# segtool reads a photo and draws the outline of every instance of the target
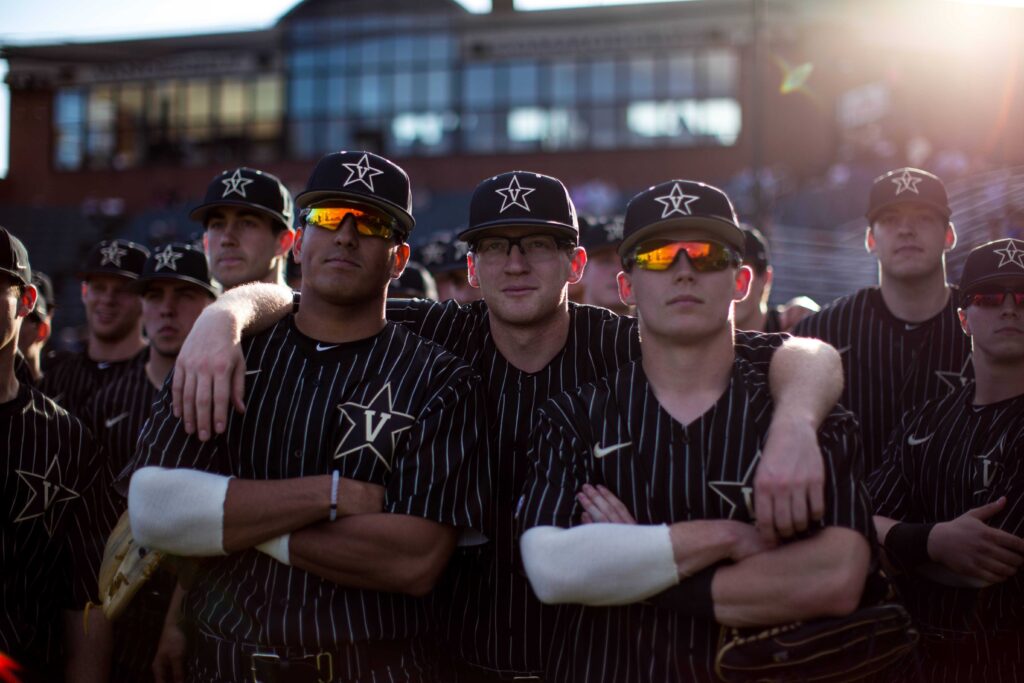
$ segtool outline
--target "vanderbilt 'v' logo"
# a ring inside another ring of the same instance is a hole
[[[399,435],[413,426],[415,418],[411,415],[394,410],[390,383],[386,383],[365,405],[353,402],[348,402],[337,406],[348,428],[334,454],[334,458],[339,458],[368,449],[379,459],[387,470],[391,470],[391,461]]]

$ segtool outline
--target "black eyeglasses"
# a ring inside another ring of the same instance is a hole
[[[965,295],[965,306],[976,306],[982,308],[994,308],[1002,306],[1007,296],[1012,296],[1014,301],[1015,306],[1020,307],[1024,306],[1024,291],[1005,290],[1003,291],[988,291],[976,292]]]
[[[575,246],[573,242],[558,238],[549,234],[539,233],[516,237],[484,237],[476,241],[472,249],[477,258],[488,262],[505,261],[511,253],[513,246],[518,248],[521,254],[530,262],[541,262],[554,257],[560,251]]]

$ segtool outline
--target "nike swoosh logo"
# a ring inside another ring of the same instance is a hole
[[[112,418],[105,420],[105,427],[110,428],[118,423],[122,421],[130,415],[130,412],[125,412]]]
[[[919,445],[929,440],[934,434],[930,434],[926,436],[921,438],[910,435],[907,440],[908,445],[913,446]]]
[[[339,346],[339,344],[325,346],[320,343],[318,343],[316,347],[316,351],[324,351],[329,350],[335,348]]]
[[[852,345],[848,345],[846,346],[841,348],[837,350],[839,354],[844,354],[848,352],[851,349]]]
[[[632,445],[631,441],[618,444],[610,446],[602,447],[598,444],[594,444],[593,449],[593,453],[595,458],[599,459],[603,458],[609,454]]]
[[[111,364],[111,362],[101,362],[97,364],[97,367],[102,370],[109,368]]]
[[[255,375],[261,372],[261,370],[257,369],[255,370],[251,370],[246,372],[245,374],[246,376],[250,376]]]

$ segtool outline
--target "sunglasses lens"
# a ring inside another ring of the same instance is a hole
[[[383,213],[370,210],[345,207],[329,207],[327,208],[313,208],[308,211],[305,218],[307,224],[333,231],[337,230],[346,218],[351,216],[355,222],[356,230],[360,235],[378,237],[389,239],[393,236],[398,222],[393,218]]]
[[[674,242],[669,244],[653,245],[649,248],[642,246],[638,248],[635,259],[637,266],[644,270],[662,271],[667,270],[675,261],[681,251],[685,252],[693,268],[698,272],[712,272],[724,270],[732,264],[733,260],[728,249],[721,245],[711,242]]]
[[[1024,291],[1003,291],[1001,292],[980,292],[969,295],[969,305],[984,308],[992,308],[1002,306],[1007,296],[1012,296],[1014,301],[1015,306],[1024,306]]]

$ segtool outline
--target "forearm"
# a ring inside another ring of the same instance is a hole
[[[78,683],[105,683],[109,678],[112,643],[112,627],[100,608],[89,610],[87,619],[84,611],[65,611],[64,616],[65,639],[67,647],[66,679]]]
[[[843,374],[841,358],[836,350],[826,343],[815,339],[794,337],[787,340],[773,355],[769,369],[769,383],[775,406],[776,419],[786,419],[812,425],[816,429],[830,412],[840,397],[843,387]]]
[[[807,540],[792,543],[750,557],[736,564],[718,569],[711,585],[716,620],[724,625],[740,627],[778,624],[818,617],[844,615],[854,610],[859,602],[866,578],[870,559],[870,551],[866,538],[851,529],[829,527]]]
[[[457,538],[457,529],[425,519],[406,515],[383,513],[350,516],[332,523],[319,523],[291,533],[288,549],[290,564],[346,587],[422,596],[430,591],[446,565],[454,549]]]
[[[286,315],[292,308],[293,292],[288,286],[263,283],[252,283],[237,287],[225,293],[203,311],[200,317],[207,320],[216,318],[227,324],[235,342],[239,341],[244,334],[250,334],[266,329]]]

